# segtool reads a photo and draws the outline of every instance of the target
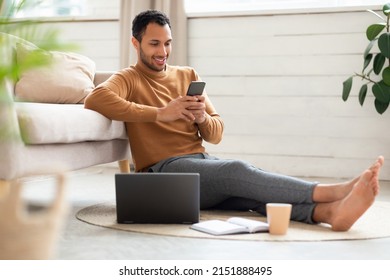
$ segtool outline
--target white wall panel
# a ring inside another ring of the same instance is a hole
[[[281,173],[300,176],[343,177],[347,178],[355,176],[367,166],[380,154],[390,159],[390,131],[387,127],[390,122],[390,111],[381,116],[376,113],[373,104],[374,99],[371,95],[367,96],[366,103],[362,108],[358,103],[357,96],[359,86],[355,84],[348,103],[341,100],[342,82],[355,72],[361,71],[363,61],[362,54],[368,42],[365,36],[365,30],[367,25],[378,21],[376,17],[366,12],[332,13],[240,16],[213,18],[192,18],[189,22],[189,62],[207,83],[207,91],[217,109],[224,119],[226,126],[224,140],[218,145],[206,144],[209,151],[223,157],[229,157],[245,159],[262,168]],[[390,164],[385,166],[380,178],[390,180]]]
[[[88,57],[95,61],[97,70],[113,70],[111,71],[119,70],[119,23],[115,20],[98,20],[96,21],[68,21],[44,23],[43,26],[54,28],[59,30],[63,41],[73,43],[77,45],[78,49],[75,51]]]

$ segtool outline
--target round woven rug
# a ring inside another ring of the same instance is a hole
[[[374,205],[361,217],[348,232],[334,232],[326,224],[310,225],[291,221],[287,235],[279,236],[271,235],[267,233],[241,234],[215,236],[190,229],[190,225],[174,224],[118,224],[116,221],[116,205],[112,202],[103,203],[87,207],[77,212],[76,217],[80,220],[93,225],[114,229],[140,233],[180,237],[220,239],[258,241],[314,241],[337,240],[345,240],[368,239],[390,237],[390,203],[380,201],[376,201]],[[256,213],[249,212],[229,211],[201,211],[200,220],[203,221],[213,219],[225,220],[231,217],[244,217],[265,222],[266,218]]]

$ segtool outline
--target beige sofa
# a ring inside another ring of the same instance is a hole
[[[123,122],[109,120],[97,112],[85,109],[81,99],[73,104],[71,100],[60,101],[56,103],[45,100],[41,102],[15,95],[20,85],[20,92],[32,92],[37,89],[48,87],[49,94],[42,92],[42,98],[64,96],[69,99],[69,90],[62,93],[60,87],[55,84],[50,87],[45,79],[48,73],[38,73],[34,72],[32,78],[34,83],[24,82],[27,77],[21,77],[17,85],[1,81],[0,85],[0,186],[12,180],[27,176],[48,174],[62,170],[69,171],[96,165],[118,161],[120,165],[121,172],[129,172],[129,164],[130,154],[128,140]],[[105,72],[86,71],[86,67],[78,60],[75,70],[64,70],[65,66],[61,65],[61,69],[55,69],[50,72],[59,71],[62,80],[66,80],[66,74],[72,71],[80,71],[79,76],[86,74],[91,79],[89,87],[94,87],[109,77],[113,73]],[[73,77],[65,83],[72,84],[77,83],[79,77]],[[67,57],[68,61],[74,62],[76,57]],[[82,93],[84,98],[89,93],[85,89]],[[19,42],[22,40],[13,38],[13,42]],[[64,54],[56,54],[62,59]],[[94,66],[88,59],[87,64]],[[13,44],[13,49],[17,45]]]
[[[113,73],[107,72],[96,72],[94,62],[80,55],[66,52],[47,52],[26,41],[11,35],[0,32],[0,209],[0,259],[46,259],[51,258],[68,208],[64,193],[64,176],[66,172],[96,165],[118,161],[121,172],[130,172],[129,162],[130,152],[125,126],[123,122],[109,120],[99,113],[84,108],[83,101],[94,87],[109,77]],[[40,205],[39,211],[25,211],[22,192],[23,177],[49,174],[56,178],[56,192],[51,204]],[[40,68],[26,68],[32,59],[40,62],[48,57],[52,63],[50,67]],[[21,66],[25,69],[14,84],[7,80],[15,67]],[[35,56],[34,50],[38,50],[39,54]]]

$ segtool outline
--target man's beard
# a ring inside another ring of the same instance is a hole
[[[150,69],[154,71],[158,71],[159,72],[165,70],[165,65],[161,68],[160,68],[156,66],[151,63],[149,63],[148,58],[144,53],[142,50],[142,48],[140,48],[140,56],[142,63],[148,67]],[[168,58],[168,57],[169,56],[165,57]],[[152,57],[151,59],[153,59]]]

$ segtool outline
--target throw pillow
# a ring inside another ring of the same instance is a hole
[[[71,103],[69,104],[83,103],[85,98],[94,88],[95,63],[90,59],[80,54],[54,51],[46,51],[21,43],[16,43],[16,59],[18,64],[34,57],[30,54],[37,51],[44,52],[49,58],[51,63],[46,66],[25,71],[18,80],[15,86],[15,96],[18,101],[48,103]]]

